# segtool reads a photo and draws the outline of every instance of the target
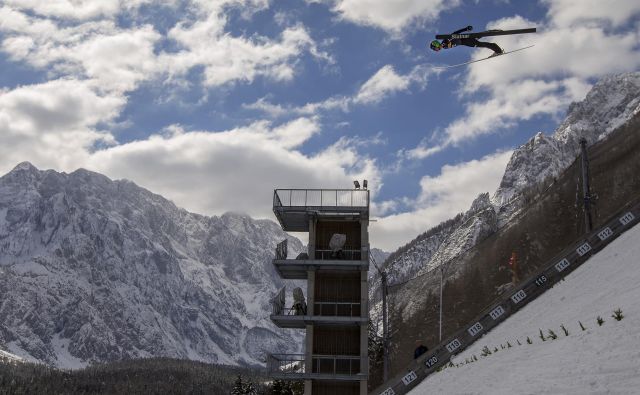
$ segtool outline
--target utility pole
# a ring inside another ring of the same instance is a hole
[[[387,304],[388,287],[387,278],[387,274],[385,271],[381,271],[382,300],[383,320],[383,379],[385,383],[388,379],[389,357],[389,344],[388,327]]]
[[[589,165],[586,146],[587,142],[583,137],[580,141],[581,151],[581,156],[583,188],[584,213],[585,217],[585,222],[586,234],[592,230],[591,203],[591,198],[589,180]]]
[[[387,305],[388,283],[387,273],[378,266],[372,254],[369,254],[371,260],[379,273],[381,277],[382,306],[383,322],[383,381],[388,382],[389,360],[389,344],[388,321]]]
[[[444,275],[446,271],[445,264],[441,264],[438,268],[440,272],[440,277],[439,308],[439,342],[443,341],[442,340],[443,306],[443,281]]]
[[[441,264],[439,268],[440,270],[440,279],[439,306],[439,344],[442,340],[442,327],[443,297],[443,269]]]

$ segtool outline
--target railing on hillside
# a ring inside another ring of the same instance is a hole
[[[452,356],[461,352],[493,328],[544,292],[571,272],[588,260],[589,257],[603,248],[627,230],[640,221],[640,203],[632,207],[626,207],[608,221],[606,225],[590,233],[578,242],[571,245],[545,264],[542,270],[503,294],[468,325],[461,329],[441,343],[432,350],[411,363],[405,370],[371,393],[377,395],[399,395],[407,393],[413,387],[450,360]]]
[[[333,189],[277,189],[274,191],[273,208],[282,207],[342,207],[365,208],[369,208],[369,190]]]

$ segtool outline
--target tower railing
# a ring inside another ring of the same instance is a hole
[[[352,317],[359,317],[361,314],[361,303],[341,302],[314,302],[314,314],[320,316]]]
[[[307,376],[311,374],[316,375],[334,375],[352,376],[361,375],[361,356],[339,355],[325,355],[319,354],[311,356],[312,366],[311,370],[306,368],[304,354],[267,354],[267,370],[269,374],[274,374],[290,376]]]
[[[369,208],[369,190],[354,189],[276,189],[274,192],[273,207],[298,207],[302,208],[309,207],[342,207],[365,208]]]
[[[360,249],[344,249],[339,251],[335,251],[328,249],[315,249],[315,260],[345,260],[360,261],[363,257],[368,258],[368,248],[362,248]],[[283,241],[277,244],[275,252],[275,260],[286,260],[288,256],[288,240],[284,239]]]
[[[272,314],[275,315],[283,315],[283,314],[285,310],[285,295],[286,287],[282,287],[276,295],[271,299],[272,309]]]
[[[267,369],[268,373],[273,374],[275,373],[285,375],[300,375],[305,373],[305,354],[267,354]]]
[[[282,242],[278,243],[276,248],[275,259],[280,260],[285,260],[287,259],[288,251],[288,240],[284,239]]]

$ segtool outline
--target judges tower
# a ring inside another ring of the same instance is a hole
[[[267,367],[271,377],[288,380],[305,380],[305,395],[367,394],[368,356],[367,348],[368,308],[368,291],[367,276],[369,257],[368,225],[369,219],[369,193],[364,182],[365,189],[360,189],[356,181],[356,189],[275,189],[273,197],[273,211],[284,231],[299,232],[309,232],[308,252],[297,257],[288,257],[286,240],[278,244],[273,264],[283,279],[303,279],[307,281],[306,309],[302,308],[298,295],[295,307],[293,299],[287,301],[284,288],[273,298],[271,319],[278,327],[306,329],[304,354],[268,354]]]

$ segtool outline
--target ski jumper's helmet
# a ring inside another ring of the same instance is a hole
[[[430,44],[430,48],[435,51],[439,51],[442,47],[441,42],[437,40],[433,40]]]

